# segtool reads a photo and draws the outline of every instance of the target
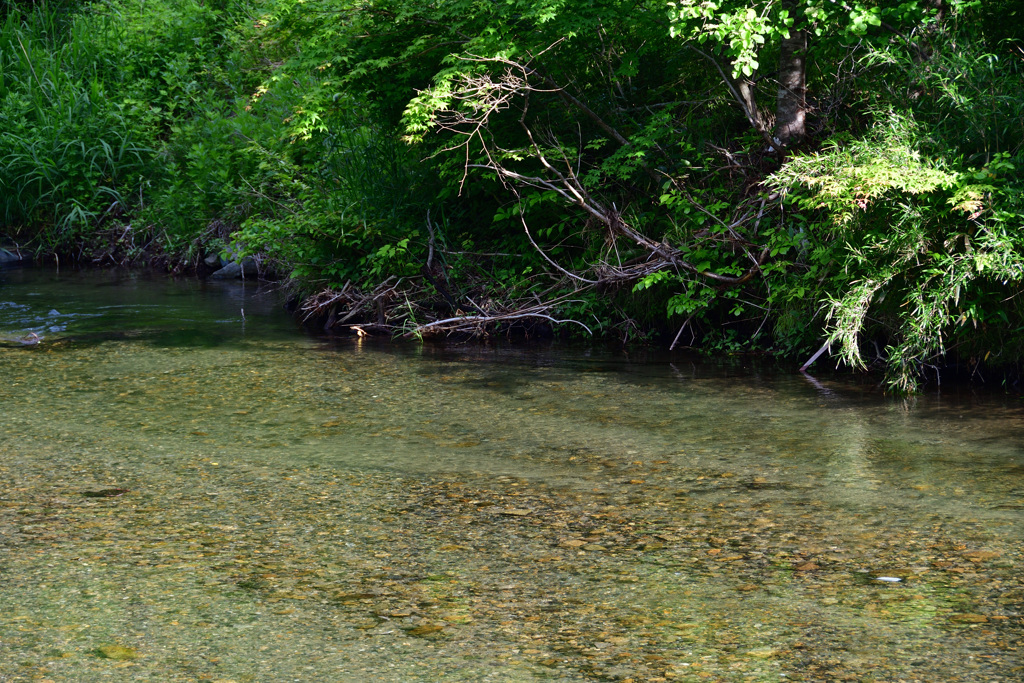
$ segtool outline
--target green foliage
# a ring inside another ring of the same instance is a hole
[[[66,43],[58,32],[62,25],[60,8],[41,5],[26,12],[10,11],[0,26],[0,219],[10,232],[34,234],[42,230],[41,239],[49,245],[69,244],[88,233],[109,216],[122,213],[152,165],[151,153],[135,134],[121,107],[109,97],[107,88],[88,56],[87,35],[83,27],[72,24],[70,38]]]
[[[962,349],[979,354],[990,340],[976,331],[1007,315],[992,293],[1024,282],[1024,214],[1020,214],[1019,177],[1007,154],[999,154],[987,167],[954,171],[943,160],[927,160],[913,146],[925,137],[909,115],[883,114],[874,131],[863,139],[832,143],[820,154],[794,157],[770,181],[779,190],[804,185],[810,192],[795,194],[793,204],[801,210],[825,210],[832,222],[819,225],[817,239],[831,245],[837,269],[830,279],[826,301],[831,341],[838,343],[843,359],[852,365],[864,366],[860,343],[872,317],[881,322],[888,340],[888,383],[899,392],[915,391],[922,369],[947,353],[951,336]]]
[[[428,218],[432,193],[423,168],[393,130],[376,126],[366,112],[352,102],[350,110],[336,112],[290,152],[304,163],[302,168],[293,162],[290,175],[280,175],[268,190],[279,195],[283,201],[245,222],[235,237],[251,252],[261,252],[291,269],[292,275],[309,285],[343,286],[347,281],[372,284],[393,275],[406,276],[416,273],[427,241],[425,222]]]
[[[1024,358],[1024,312],[1018,295],[1024,259],[1024,104],[1020,32],[1010,20],[1020,2],[897,2],[654,0],[451,0],[441,3],[388,0],[112,0],[95,3],[0,3],[0,228],[8,235],[35,237],[40,250],[67,250],[98,240],[117,221],[149,230],[162,250],[190,262],[211,250],[259,255],[306,291],[349,284],[367,290],[396,281],[441,308],[511,310],[524,301],[557,300],[552,314],[584,322],[596,332],[631,340],[688,324],[695,345],[714,352],[807,353],[828,337],[847,364],[882,362],[895,391],[913,391],[927,367],[953,356],[966,360]],[[807,56],[808,126],[798,152],[782,160],[765,138],[783,40],[796,30],[813,36]],[[404,316],[422,320],[423,302],[403,299]],[[761,101],[762,122],[756,123],[746,97]]]
[[[867,135],[859,139],[846,136],[826,142],[819,153],[797,156],[789,160],[783,169],[773,176],[771,185],[781,191],[794,186],[803,185],[816,191],[810,197],[798,199],[797,206],[804,210],[825,209],[835,222],[841,226],[854,220],[858,212],[865,211],[880,198],[891,194],[918,195],[951,188],[957,183],[957,175],[939,167],[940,163],[923,159],[920,151],[914,148],[922,136],[912,117],[891,112],[875,113],[878,123]]]
[[[761,52],[796,30],[809,32],[825,42],[840,45],[863,39],[872,27],[880,27],[885,20],[897,24],[922,24],[936,10],[924,2],[913,0],[890,4],[838,3],[827,0],[749,2],[734,0],[679,0],[668,3],[672,36],[714,46],[732,65],[732,77],[751,76],[761,67]]]
[[[239,67],[217,57],[228,51],[232,25],[241,3],[157,2],[123,0],[75,9],[71,3],[43,3],[25,11],[8,11],[0,33],[0,182],[3,223],[8,231],[36,235],[46,249],[62,249],[87,238],[105,222],[140,208],[147,193],[152,204],[174,205],[173,217],[187,227],[164,226],[166,236],[189,232],[186,242],[195,237],[197,214],[188,215],[186,209],[202,204],[206,216],[222,212],[237,199],[240,183],[225,180],[238,177],[230,162],[237,162],[235,134],[245,130],[225,121],[233,108],[220,103],[244,81]],[[190,150],[189,164],[179,163],[188,136],[203,136]],[[164,223],[166,212],[149,214]],[[172,239],[168,246],[175,248],[180,240]]]

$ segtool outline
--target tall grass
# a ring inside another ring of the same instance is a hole
[[[8,7],[0,31],[0,230],[37,239],[39,249],[64,250],[109,217],[122,214],[152,163],[152,155],[138,140],[120,105],[108,96],[102,61],[91,47],[94,26],[88,26],[70,11],[70,3],[41,3],[23,10]]]

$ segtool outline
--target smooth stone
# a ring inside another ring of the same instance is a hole
[[[957,614],[950,617],[950,620],[956,623],[976,624],[979,623],[987,623],[989,620],[987,616],[979,614]]]
[[[251,257],[248,256],[243,258],[240,263],[243,276],[248,277],[255,277],[259,275],[259,270],[255,260]]]
[[[227,265],[211,274],[210,279],[236,279],[242,277],[242,266],[238,263],[228,263]]]
[[[138,653],[135,649],[115,644],[100,645],[95,652],[96,656],[106,659],[110,659],[118,661],[126,661],[133,660],[138,658]]]
[[[211,279],[236,279],[248,277],[258,277],[259,271],[256,262],[252,257],[245,257],[239,262],[228,263],[222,268],[209,275]]]

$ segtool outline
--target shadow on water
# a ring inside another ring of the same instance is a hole
[[[108,338],[134,337],[170,346],[210,346],[243,341],[247,336],[289,338],[295,335],[296,324],[283,309],[280,293],[254,283],[228,282],[204,282],[190,278],[170,279],[155,273],[123,271],[76,271],[59,273],[20,267],[12,271],[0,271],[0,339],[10,345],[19,345],[26,337],[40,343],[68,341],[90,344]]]
[[[151,335],[146,335],[151,343],[156,346],[167,347],[185,347],[212,348],[223,345],[227,340],[224,335],[201,328],[186,328],[184,329],[164,330]]]

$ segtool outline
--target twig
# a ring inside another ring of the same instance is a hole
[[[542,257],[557,270],[572,279],[589,284],[594,285],[599,284],[599,281],[585,278],[570,272],[562,267],[547,255],[544,251],[534,240],[523,215],[521,208],[519,215],[526,234],[530,242]]]
[[[426,217],[426,225],[429,234],[428,245],[428,255],[426,263],[427,270],[431,271],[433,267],[433,262],[435,247],[435,233],[430,216],[430,210],[427,208]]]
[[[680,328],[677,334],[669,348],[669,352],[670,351],[674,350],[684,330],[688,327],[693,317],[692,313],[684,322]]]
[[[805,372],[809,366],[815,362],[824,352],[830,348],[831,341],[826,341],[822,346],[804,365],[800,367],[799,372]]]

